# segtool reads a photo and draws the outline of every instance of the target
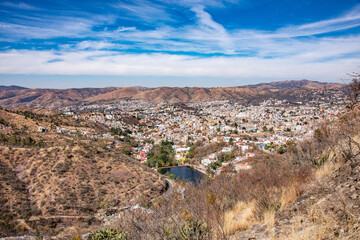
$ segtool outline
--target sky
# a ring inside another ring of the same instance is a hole
[[[275,81],[305,79],[330,82],[342,82],[347,77],[346,73],[359,72],[360,62],[360,0],[181,0],[119,0],[76,0],[38,0],[24,1],[0,0],[0,85],[17,85],[34,88],[67,88],[116,86],[120,87],[133,86],[155,87],[164,86],[191,87],[226,87]]]

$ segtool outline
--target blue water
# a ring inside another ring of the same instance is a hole
[[[173,174],[176,176],[175,179],[190,181],[196,184],[203,178],[203,174],[189,167],[176,167],[172,168],[164,169],[166,174],[167,173]]]

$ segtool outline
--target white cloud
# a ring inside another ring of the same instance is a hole
[[[0,54],[0,74],[51,74],[74,75],[116,75],[123,76],[127,75],[142,76],[190,76],[215,77],[223,79],[234,78],[248,79],[257,78],[301,79],[303,78],[332,81],[339,81],[348,72],[352,72],[360,63],[358,58],[337,59],[324,62],[309,62],[305,61],[300,57],[293,57],[277,59],[265,59],[254,57],[249,57],[245,58],[237,57],[228,58],[224,57],[219,57],[203,58],[180,55],[158,54],[115,54],[114,52],[94,51],[64,52],[60,56],[52,51],[17,51],[13,50]],[[54,58],[63,61],[52,61]]]
[[[164,6],[147,0],[136,0],[138,1],[133,1],[131,4],[120,1],[110,5],[113,7],[117,9],[125,11],[127,15],[124,16],[119,16],[119,18],[130,18],[127,16],[129,14],[136,18],[140,19],[140,20],[152,23],[158,21],[173,21],[171,17],[167,12]]]
[[[191,10],[195,12],[198,19],[198,22],[200,29],[198,29],[190,35],[188,33],[188,37],[192,35],[196,38],[199,36],[204,35],[205,32],[206,37],[202,37],[203,40],[215,40],[219,42],[220,46],[224,49],[225,53],[229,53],[229,54],[233,53],[233,49],[234,45],[231,38],[224,27],[220,24],[214,21],[211,16],[208,12],[204,11],[204,6],[200,5],[191,8]]]
[[[118,27],[115,32],[119,32],[130,31],[135,31],[136,29],[136,27],[126,27],[120,26],[122,27]]]
[[[93,22],[89,20],[70,17],[62,17],[55,20],[41,21],[37,22],[36,25],[28,25],[13,23],[0,22],[0,34],[6,36],[8,40],[19,39],[48,39],[58,37],[83,37],[88,34],[93,24]]]
[[[76,49],[75,50],[94,50],[111,49],[117,49],[117,50],[121,49],[125,49],[127,47],[124,45],[115,43],[111,43],[103,41],[84,41],[77,43],[74,48]],[[75,49],[72,49],[72,46],[68,46],[67,50],[73,50]]]

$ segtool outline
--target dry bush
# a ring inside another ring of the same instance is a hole
[[[255,201],[253,201],[249,203],[242,202],[238,202],[232,209],[226,211],[225,214],[224,219],[225,223],[225,230],[227,235],[231,235],[235,233],[240,231],[244,231],[250,228],[253,224],[257,223],[257,221],[254,215],[255,209]]]
[[[317,169],[315,175],[316,175],[316,179],[320,180],[321,179],[328,176],[330,173],[340,168],[340,167],[343,163],[339,161],[335,162],[329,161]]]

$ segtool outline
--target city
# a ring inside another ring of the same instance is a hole
[[[277,1],[273,0],[94,0],[90,1],[52,0],[6,0],[0,2],[0,240],[301,240],[360,240],[360,0]]]
[[[258,151],[283,153],[289,144],[312,137],[317,128],[317,124],[327,119],[334,119],[345,111],[345,94],[337,92],[330,97],[313,100],[306,104],[298,103],[292,103],[286,100],[267,100],[257,105],[246,106],[228,101],[216,101],[199,103],[179,104],[152,104],[137,100],[123,100],[116,103],[88,105],[76,107],[67,107],[63,110],[63,114],[79,120],[96,122],[108,126],[113,131],[95,135],[85,129],[73,129],[69,131],[65,128],[57,128],[58,133],[75,134],[78,130],[82,135],[92,138],[104,138],[112,141],[108,147],[120,149],[126,149],[126,153],[146,165],[153,147],[167,141],[172,143],[173,153],[177,165],[188,164],[204,173],[211,171],[219,175],[224,166],[233,166],[237,170],[252,168],[247,160],[253,158]],[[219,149],[215,152],[205,152],[201,154],[193,154],[200,149],[207,146],[212,149]],[[227,153],[227,159],[218,159]],[[124,140],[132,138],[131,144]],[[160,167],[169,167],[164,165]]]

